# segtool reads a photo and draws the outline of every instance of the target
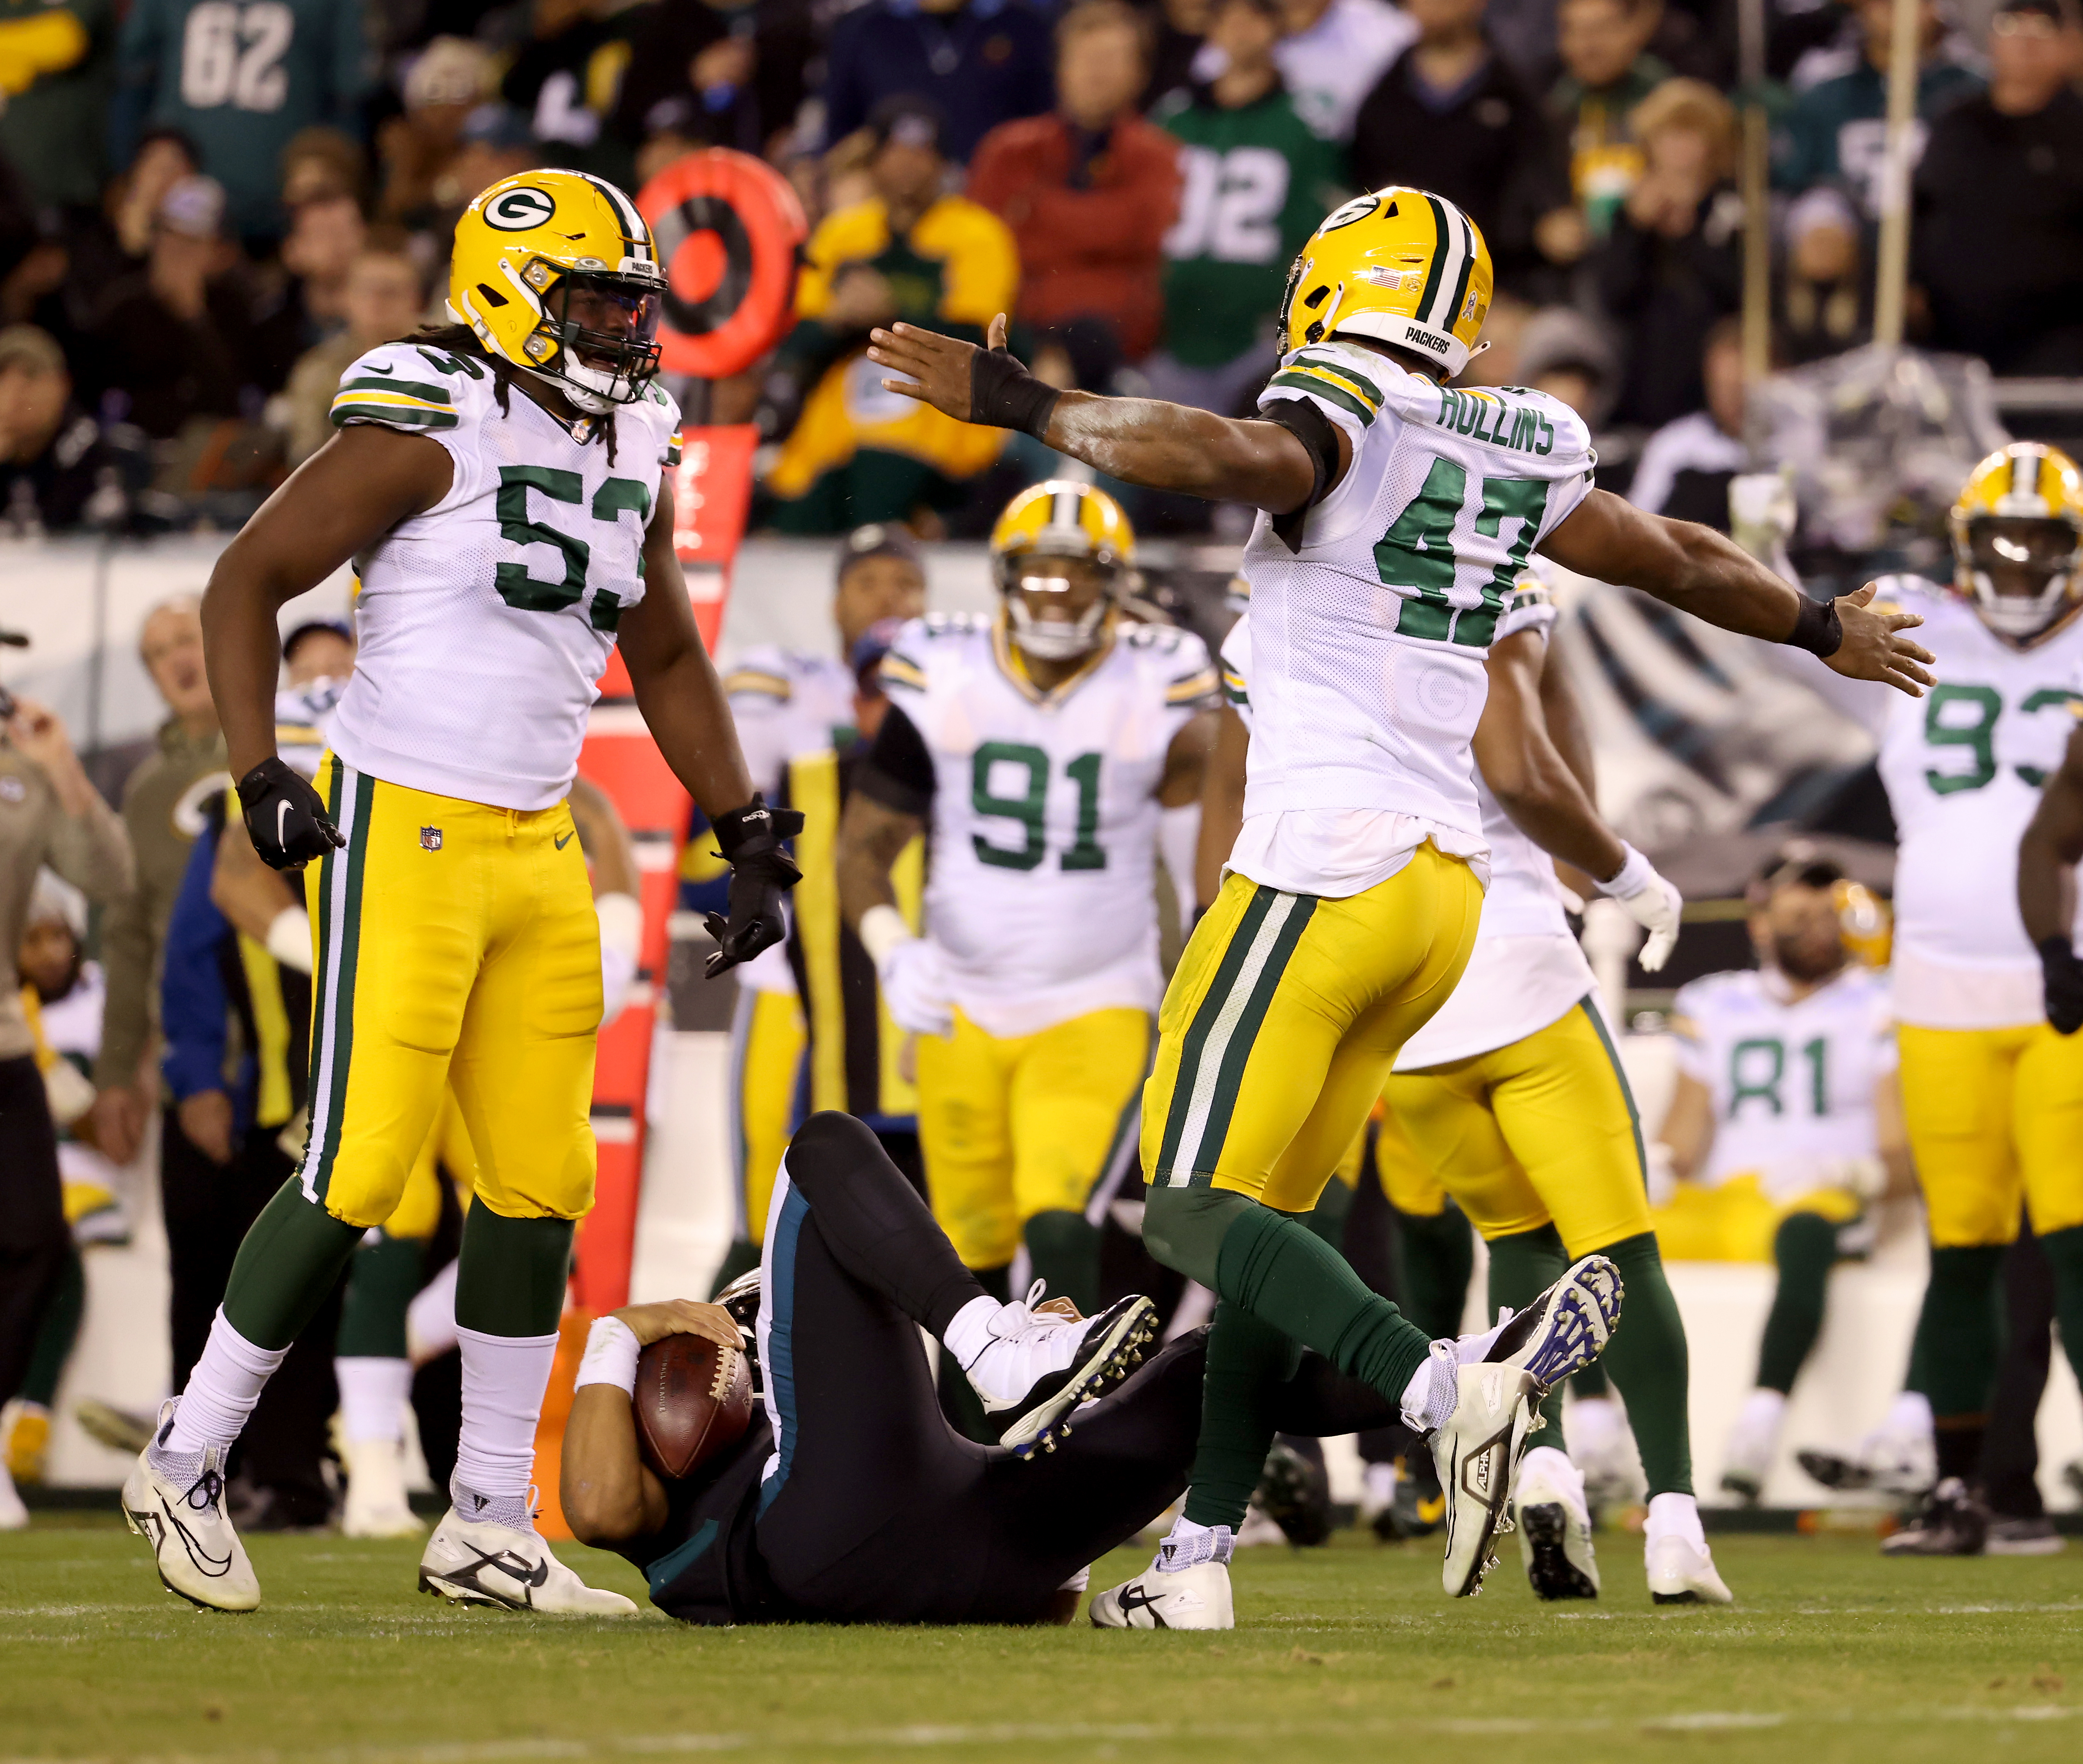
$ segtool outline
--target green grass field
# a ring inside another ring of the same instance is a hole
[[[268,1602],[251,1618],[200,1614],[160,1590],[142,1547],[109,1521],[47,1513],[29,1534],[0,1536],[0,1758],[337,1761],[336,1764],[478,1764],[478,1761],[665,1758],[723,1752],[780,1759],[1084,1758],[1299,1763],[1447,1753],[1520,1753],[1549,1731],[1573,1754],[1603,1761],[1707,1752],[1720,1760],[2074,1758],[2083,1746],[2083,1551],[2040,1559],[1888,1563],[1865,1538],[1722,1537],[1716,1555],[1742,1602],[1732,1611],[1649,1606],[1633,1538],[1603,1538],[1608,1597],[1595,1605],[1537,1606],[1508,1554],[1481,1598],[1451,1605],[1439,1594],[1436,1552],[1346,1538],[1316,1552],[1246,1551],[1235,1572],[1241,1628],[1222,1636],[1065,1631],[780,1629],[694,1631],[654,1616],[616,1623],[458,1612],[413,1592],[414,1546],[262,1537],[251,1547]],[[640,1598],[640,1579],[616,1559],[565,1545],[566,1560]],[[1142,1564],[1124,1551],[1095,1571],[1099,1586]]]

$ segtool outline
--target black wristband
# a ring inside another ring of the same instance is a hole
[[[717,818],[711,825],[722,857],[733,864],[780,850],[783,841],[802,831],[805,819],[800,812],[784,808],[769,808],[762,793],[756,791],[749,803]]]
[[[2057,934],[2039,940],[2034,945],[2044,969],[2068,968],[2076,964],[2078,960],[2070,935]]]
[[[1834,600],[1819,601],[1803,593],[1793,632],[1783,641],[1789,646],[1800,648],[1823,659],[1835,654],[1841,646],[1843,637],[1841,622]]]
[[[976,352],[972,359],[971,423],[1020,431],[1043,440],[1060,392],[1033,376],[1003,346]]]

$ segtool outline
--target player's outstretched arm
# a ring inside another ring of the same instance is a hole
[[[961,421],[1029,433],[1047,445],[1124,482],[1287,513],[1331,487],[1350,463],[1350,442],[1334,428],[1339,456],[1336,470],[1322,473],[1309,448],[1291,429],[1271,421],[1232,419],[1161,401],[1057,390],[1029,374],[1005,348],[1006,318],[1000,314],[990,326],[988,349],[903,323],[872,331],[868,358],[896,374],[881,382],[885,389],[929,404]]]
[[[2060,1033],[2071,1035],[2083,1024],[2083,966],[2073,948],[2072,931],[2075,911],[2075,866],[2083,857],[2083,728],[2071,734],[2061,765],[2047,783],[2019,846],[2017,888],[2018,902],[2025,927],[2042,957],[2047,1019]]]
[[[227,745],[228,759],[256,851],[272,868],[296,869],[342,842],[315,790],[276,755],[273,705],[281,656],[276,615],[285,603],[308,591],[400,522],[433,507],[449,490],[453,471],[447,450],[428,437],[357,423],[336,434],[278,488],[221,555],[204,597],[202,612],[207,673]]]
[[[1646,514],[1608,492],[1595,490],[1536,547],[1541,554],[1586,576],[1639,589],[1720,628],[1808,649],[1840,675],[1884,682],[1915,698],[1934,682],[1928,669],[1935,658],[1903,633],[1924,622],[1918,614],[1869,610],[1875,591],[1873,584],[1826,606],[1810,600],[1722,534],[1704,525]]]

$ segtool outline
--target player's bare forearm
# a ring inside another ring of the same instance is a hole
[[[1715,1128],[1711,1095],[1705,1086],[1686,1073],[1679,1074],[1672,1101],[1658,1137],[1671,1154],[1674,1174],[1681,1180],[1692,1179],[1703,1166],[1714,1139]]]
[[[664,1486],[641,1464],[631,1397],[612,1383],[583,1385],[575,1392],[562,1443],[560,1497],[564,1515],[580,1541],[594,1545],[610,1544],[657,1531],[668,1515]]]
[[[1211,500],[1245,503],[1279,515],[1301,506],[1316,487],[1316,467],[1308,449],[1291,432],[1271,422],[1232,419],[1155,399],[1110,398],[1078,390],[1057,395],[1042,437],[1048,445],[1122,481]],[[893,372],[881,384],[893,392],[923,402],[963,422],[980,421],[975,385],[976,345],[902,323],[872,331],[868,358]],[[1002,314],[991,324],[988,339],[993,350],[1003,347],[1006,322]]]
[[[1222,869],[1233,850],[1241,826],[1248,759],[1249,732],[1241,717],[1232,708],[1219,713],[1214,749],[1207,762],[1196,858],[1196,889],[1198,900],[1211,904],[1219,889]]]
[[[234,778],[275,753],[273,703],[281,658],[276,617],[282,606],[315,587],[398,524],[437,504],[449,489],[453,471],[447,451],[433,440],[366,424],[353,424],[334,437],[278,488],[221,554],[204,597],[202,610],[206,668]]]
[[[632,840],[620,815],[604,791],[584,777],[575,779],[568,800],[581,845],[591,866],[596,893],[640,895],[642,888]]]
[[[1778,644],[1789,641],[1801,628],[1807,597],[1725,536],[1701,525],[1646,514],[1608,492],[1595,490],[1538,547],[1541,554],[1586,576],[1638,589],[1718,627]],[[1920,614],[1870,609],[1874,589],[1870,584],[1834,602],[1842,638],[1823,663],[1840,675],[1881,682],[1915,697],[1932,683],[1932,655],[1902,633],[1923,622]]]
[[[2074,921],[2074,867],[2083,856],[2083,729],[2071,734],[2061,766],[2048,781],[2019,846],[2017,887],[2018,906],[2029,937],[2035,943],[2066,934]]]
[[[835,859],[841,913],[849,926],[857,929],[864,915],[874,905],[897,905],[890,875],[899,854],[924,830],[922,819],[894,808],[856,789],[848,797],[843,812]]]
[[[659,504],[647,531],[644,550],[646,592],[642,601],[623,613],[619,627],[619,644],[639,710],[669,766],[712,822],[749,803],[754,791],[722,685],[695,625],[680,565],[672,547],[673,503],[670,484],[661,478]]]
[[[1541,679],[1548,644],[1543,633],[1531,630],[1516,633],[1492,648],[1487,665],[1490,690],[1471,745],[1483,779],[1513,821],[1545,851],[1599,880],[1617,876],[1627,859],[1624,845],[1603,822],[1583,785],[1549,737],[1542,713]]]
[[[1208,762],[1215,745],[1217,715],[1213,710],[1198,712],[1177,732],[1168,749],[1165,766],[1156,794],[1161,808],[1181,808],[1201,799]]]

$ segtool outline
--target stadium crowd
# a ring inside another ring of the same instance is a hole
[[[1439,192],[1483,228],[1498,272],[1486,346],[1459,382],[1552,395],[1582,418],[1597,446],[1599,482],[1650,512],[1730,528],[1730,481],[1749,466],[1742,324],[1739,102],[1771,116],[1773,350],[1785,365],[1810,363],[1867,342],[1874,319],[1891,6],[1772,0],[1762,91],[1739,91],[1727,0],[0,0],[0,534],[140,534],[237,526],[332,436],[342,373],[368,350],[440,319],[458,217],[488,186],[543,167],[595,173],[634,192],[692,149],[732,146],[786,176],[811,222],[792,326],[765,361],[703,391],[708,415],[758,425],[756,530],[839,538],[835,618],[843,659],[813,676],[787,652],[737,658],[727,685],[754,782],[781,799],[822,788],[783,711],[859,733],[865,753],[911,666],[894,634],[924,610],[923,547],[981,537],[1066,461],[1033,436],[965,425],[884,390],[868,333],[899,320],[978,342],[1000,311],[1046,382],[1245,415],[1281,363],[1274,337],[1289,264],[1326,213],[1354,191],[1405,184]],[[120,1231],[117,1167],[161,1120],[159,1188],[174,1260],[174,1389],[202,1351],[245,1230],[294,1167],[282,1140],[309,1056],[307,922],[219,852],[224,800],[197,803],[192,786],[224,769],[192,601],[158,607],[140,635],[166,711],[117,812],[87,779],[63,729],[25,702],[0,746],[0,802],[36,812],[0,865],[0,937],[19,947],[19,1006],[0,997],[0,1079],[49,1091],[66,1184],[66,1230],[11,1219],[19,1277],[0,1285],[6,1465],[34,1481],[84,1291],[82,1256]],[[1831,1268],[1865,1251],[1882,1197],[1912,1186],[1882,982],[1878,906],[1844,869],[1806,846],[1776,850],[1743,897],[1752,954],[1780,991],[1722,974],[1679,993],[1677,1096],[1649,1124],[1663,1255],[1777,1262],[1777,1292],[1722,1488],[1755,1501],[1778,1453],[1794,1381],[1822,1330]],[[1926,1],[1919,42],[1909,340],[2012,377],[2083,377],[2083,15],[2073,0]],[[328,1522],[327,1424],[337,1406],[352,1523],[374,1534],[416,1524],[405,1508],[401,1405],[409,1391],[435,1481],[454,1458],[456,1196],[437,1183],[419,1217],[371,1234],[343,1292],[308,1325],[246,1435],[239,1521],[249,1530]],[[1941,1474],[1979,1473],[1992,1547],[2060,1547],[2033,1485],[2032,1412],[2047,1376],[2053,1298],[2028,1244],[2012,1255],[2013,1357],[1979,1471],[1934,1445],[1922,1369],[1874,1437],[1810,1475],[1836,1486],[1920,1496]],[[1456,1332],[1476,1234],[1383,1112],[1312,1226],[1439,1336]],[[1006,1241],[972,1244],[949,1227],[995,1300],[1016,1251],[1095,1311],[1126,1278],[1194,1314],[1114,1209],[1025,1205]],[[1439,1523],[1430,1459],[1394,1424],[1363,1437],[1367,1516],[1384,1538],[1426,1535]],[[843,1097],[900,1168],[930,1184],[916,1094],[936,1081],[878,1059]],[[1622,1408],[1599,1371],[1582,1374],[1570,1405],[1595,1505],[1640,1492]],[[796,1071],[775,1095],[734,1098],[745,1185],[736,1261],[750,1266]],[[1328,1483],[1315,1443],[1282,1436],[1258,1491],[1262,1510],[1295,1542],[1320,1542]],[[603,801],[578,813],[594,871],[606,960],[632,969],[627,839]],[[743,1048],[803,1035],[816,956],[744,976]],[[350,627],[316,622],[285,645],[286,686],[319,724],[353,669]],[[1241,538],[1240,511],[1100,480],[1139,532]],[[932,774],[883,780],[892,836],[875,883],[916,928],[902,854],[926,825]],[[1202,757],[1168,750],[1136,804],[1152,824],[1203,798]],[[1818,1099],[1761,1175],[1744,1110]],[[1167,740],[1219,702],[1209,656],[1177,676]],[[1192,831],[1153,833],[1190,928]],[[96,1435],[142,1450],[147,1419],[90,1404]],[[1121,1046],[1115,1089],[1133,1088],[1154,996]],[[894,971],[861,920],[834,958]],[[942,1380],[949,1416],[981,1426],[957,1377]]]

